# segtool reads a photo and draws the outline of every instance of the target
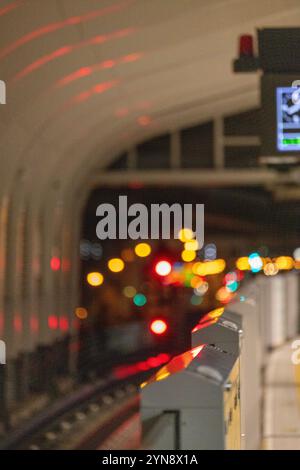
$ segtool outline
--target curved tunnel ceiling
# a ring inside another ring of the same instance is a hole
[[[208,119],[221,112],[234,112],[258,105],[257,75],[235,76],[231,70],[231,62],[236,52],[237,36],[242,33],[254,33],[255,28],[262,26],[299,24],[299,0],[215,0],[211,2],[195,0],[58,0],[12,0],[0,2],[0,78],[7,83],[7,104],[1,107],[1,190],[4,194],[11,190],[16,175],[24,174],[29,190],[42,191],[54,181],[60,181],[65,188],[97,167],[105,166],[117,153],[150,136],[197,121]]]

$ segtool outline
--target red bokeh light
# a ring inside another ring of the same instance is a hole
[[[37,317],[35,316],[31,316],[30,319],[30,328],[32,332],[37,332],[39,328],[39,322]]]
[[[137,120],[139,125],[143,127],[146,126],[148,126],[151,122],[151,118],[149,116],[143,115],[145,116],[139,116]]]
[[[167,332],[168,326],[165,320],[161,319],[156,319],[152,321],[150,325],[150,329],[153,334],[160,335],[161,335]]]
[[[58,328],[58,320],[57,316],[53,315],[50,315],[48,318],[48,325],[50,329],[55,330]]]
[[[143,361],[138,362],[133,364],[123,365],[118,366],[114,368],[113,373],[116,378],[121,379],[140,373],[142,371],[146,371],[151,369],[156,368],[164,364],[170,360],[170,355],[166,353],[162,353],[157,356],[151,357]]]
[[[166,276],[170,273],[172,268],[170,262],[166,260],[161,260],[155,264],[155,272],[160,276]]]
[[[67,331],[68,331],[69,327],[69,321],[67,317],[63,316],[59,318],[59,326],[60,330],[64,332]]]
[[[52,257],[50,261],[50,266],[53,271],[58,271],[60,268],[61,263],[60,258],[56,257]]]
[[[18,313],[14,318],[13,322],[14,326],[14,330],[19,333],[20,331],[21,333],[23,325],[22,318]]]

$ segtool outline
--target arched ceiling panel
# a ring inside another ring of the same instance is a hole
[[[85,172],[95,165],[99,167],[118,152],[145,137],[157,134],[171,128],[187,125],[199,116],[200,120],[208,119],[227,105],[239,109],[252,104],[257,105],[257,77],[252,75],[236,76],[231,72],[231,62],[236,52],[237,35],[254,31],[259,26],[282,25],[298,25],[300,17],[299,0],[255,0],[251,2],[244,0],[216,0],[209,2],[194,0],[45,0],[11,0],[0,3],[0,62],[1,78],[7,82],[7,105],[0,107],[2,167],[8,180],[13,181],[13,175],[24,170],[40,190],[46,182],[57,179],[59,171],[62,182],[80,174],[80,166]]]

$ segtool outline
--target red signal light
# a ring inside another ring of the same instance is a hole
[[[161,260],[157,262],[155,266],[155,271],[158,275],[163,277],[168,275],[171,271],[172,267],[169,261],[165,260]]]
[[[50,315],[48,318],[48,325],[50,329],[55,330],[58,328],[58,324],[59,324],[57,316],[53,315]]]
[[[161,335],[165,333],[168,329],[168,325],[165,320],[161,319],[156,319],[151,322],[150,327],[151,332],[156,335]]]
[[[246,35],[241,35],[239,39],[239,53],[240,57],[243,56],[253,57],[254,53],[253,46],[253,39],[252,35],[248,34],[244,34]]]
[[[50,262],[50,266],[53,271],[57,271],[59,270],[61,265],[60,258],[54,256],[54,257],[51,258]]]
[[[61,331],[67,331],[69,328],[69,321],[67,317],[63,316],[59,318],[59,327]]]

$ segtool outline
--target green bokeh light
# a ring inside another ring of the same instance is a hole
[[[146,296],[144,294],[138,293],[134,296],[133,300],[134,304],[139,307],[141,307],[145,305],[147,301]]]

